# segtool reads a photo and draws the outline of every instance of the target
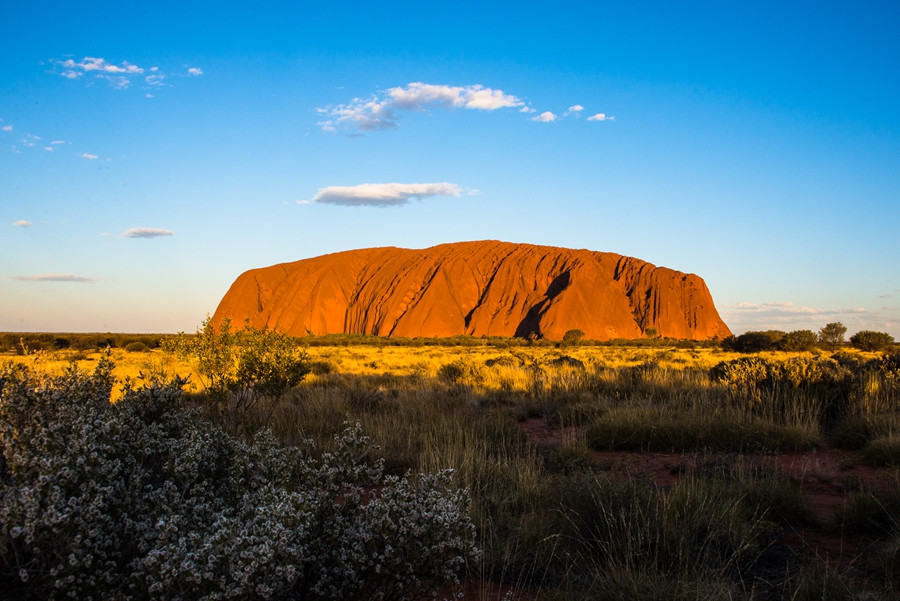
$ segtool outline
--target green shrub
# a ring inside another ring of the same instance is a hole
[[[439,379],[450,385],[457,385],[473,387],[478,387],[482,385],[484,381],[484,375],[481,366],[477,365],[471,361],[464,359],[458,359],[456,361],[442,365],[438,370],[437,374]]]
[[[149,347],[144,343],[139,341],[135,341],[127,344],[124,348],[125,351],[132,352],[145,352],[149,350]]]
[[[778,349],[780,343],[786,336],[785,332],[776,330],[770,330],[768,331],[753,331],[742,334],[730,341],[730,346],[738,352],[753,353],[769,350]]]
[[[266,412],[269,416],[277,403],[288,390],[301,382],[310,371],[307,354],[297,349],[295,341],[283,333],[272,330],[255,328],[248,325],[237,331],[232,331],[230,319],[224,319],[216,329],[211,318],[207,317],[193,337],[182,333],[165,341],[164,349],[192,362],[209,396],[219,403],[221,409],[241,413],[249,413],[261,400],[269,403]]]
[[[806,351],[810,351],[815,348],[818,340],[817,336],[812,330],[797,330],[789,332],[779,341],[778,346],[779,350],[798,352]]]

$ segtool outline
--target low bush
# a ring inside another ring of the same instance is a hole
[[[882,436],[868,442],[863,449],[864,456],[868,462],[877,467],[896,467],[900,466],[900,437],[896,436]]]

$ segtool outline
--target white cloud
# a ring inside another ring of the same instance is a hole
[[[94,154],[91,154],[86,152],[81,154],[81,158],[83,158],[89,160],[95,160],[99,158],[99,156]]]
[[[8,132],[13,131],[13,126],[11,125],[5,125],[1,127],[0,128],[3,131]]]
[[[126,87],[130,82],[127,77],[144,73],[144,69],[128,62],[124,61],[119,65],[112,64],[103,58],[95,57],[85,57],[79,61],[71,59],[53,61],[62,69],[61,76],[71,79],[76,79],[88,73],[94,74],[98,77],[106,79],[116,87]]]
[[[579,114],[582,110],[583,112],[584,108],[582,105],[577,104],[569,107],[565,113],[565,117],[566,116],[573,114]]]
[[[21,276],[16,276],[13,278],[20,281],[35,282],[63,282],[86,283],[94,283],[98,279],[70,274],[39,274],[41,275]]]
[[[553,122],[559,119],[557,115],[549,111],[546,111],[532,118],[532,121],[543,122]]]
[[[24,219],[22,220],[14,221],[12,225],[18,227],[30,227],[34,224]]]
[[[616,117],[607,115],[604,113],[597,113],[587,118],[588,121],[614,121]]]
[[[121,234],[122,237],[133,238],[152,238],[175,235],[173,231],[165,229],[140,227],[130,228]]]
[[[62,60],[58,59],[49,61],[57,67],[59,75],[68,79],[77,80],[87,75],[93,78],[105,80],[114,88],[123,90],[129,88],[135,81],[140,82],[142,78],[145,86],[155,87],[168,85],[164,83],[168,76],[160,70],[158,66],[154,66],[147,69],[126,61],[116,64],[99,57],[85,57],[80,60],[68,59]],[[203,74],[202,70],[196,67],[187,68],[187,76],[198,76]]]
[[[375,95],[368,99],[356,98],[346,104],[316,109],[319,113],[327,116],[326,120],[319,123],[324,131],[334,131],[339,127],[360,131],[372,131],[396,128],[398,119],[396,111],[424,111],[431,107],[450,109],[460,108],[477,110],[492,111],[503,108],[523,107],[524,102],[515,96],[480,85],[459,86],[437,85],[414,82],[404,87],[389,88],[385,93]]]
[[[332,186],[320,189],[311,201],[300,201],[301,204],[315,203],[320,204],[331,204],[349,206],[358,206],[362,205],[386,207],[403,205],[408,203],[410,199],[420,199],[432,196],[444,196],[459,197],[461,193],[459,186],[451,183],[392,183],[376,184],[366,183],[361,185],[351,186]]]

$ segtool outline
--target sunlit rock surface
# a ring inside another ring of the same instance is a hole
[[[581,329],[588,339],[602,340],[643,338],[649,328],[660,336],[684,339],[724,338],[731,333],[719,316],[705,282],[697,275],[687,274],[612,253],[490,241],[449,243],[421,250],[390,247],[352,250],[247,271],[238,277],[220,303],[212,319],[216,325],[228,315],[238,327],[247,320],[252,326],[276,328],[292,335],[358,333],[403,337],[488,336],[533,336],[559,340],[568,329]]]

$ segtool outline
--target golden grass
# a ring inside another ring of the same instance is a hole
[[[482,367],[490,360],[497,362],[490,370],[485,370],[481,387],[486,390],[530,390],[535,384],[534,378],[526,368],[533,366],[547,366],[560,357],[569,357],[581,362],[587,369],[632,367],[652,362],[664,370],[678,371],[686,369],[707,370],[716,364],[746,355],[714,348],[687,349],[672,347],[578,346],[565,347],[523,346],[504,348],[493,346],[412,346],[337,345],[333,346],[313,346],[306,348],[310,362],[319,367],[308,378],[308,383],[317,380],[316,371],[366,376],[377,375],[436,377],[442,366],[459,361]],[[190,364],[158,349],[140,352],[111,349],[108,356],[116,365],[114,373],[120,382],[151,372],[190,377],[189,388],[199,392],[203,385]],[[38,352],[27,356],[9,355],[0,360],[29,364],[46,373],[59,374],[74,362],[82,370],[91,371],[106,351],[59,350]],[[541,382],[541,387],[566,387],[566,379],[572,377],[573,370],[557,366],[551,370],[545,370],[551,379]],[[780,360],[809,353],[766,352],[757,354],[762,358]],[[114,390],[114,401],[120,391]]]

